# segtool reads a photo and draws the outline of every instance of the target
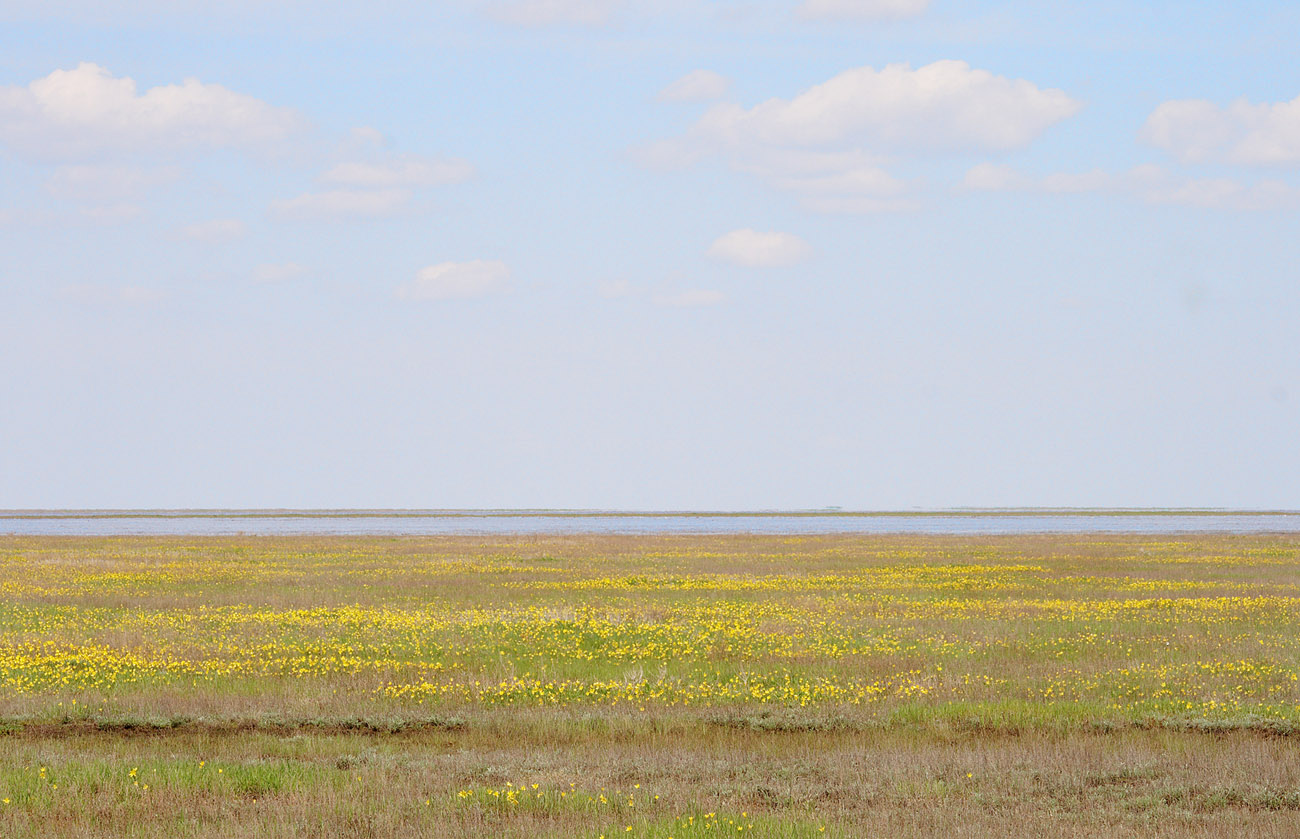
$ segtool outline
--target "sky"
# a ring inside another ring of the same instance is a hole
[[[1124,506],[1300,508],[1300,20],[1295,2],[872,0],[455,0],[407,2],[0,0],[0,508],[310,507],[707,509]]]

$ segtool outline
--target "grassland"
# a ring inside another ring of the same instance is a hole
[[[0,538],[0,836],[714,836],[1298,836],[1300,830],[1300,541],[1295,536],[1133,537],[708,537],[553,536],[504,538]]]

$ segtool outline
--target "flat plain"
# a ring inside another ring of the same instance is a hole
[[[71,836],[458,836],[561,837],[836,836],[1295,837],[1300,829],[1300,541],[1294,534],[1178,537],[615,536],[441,537],[0,538],[0,837]]]

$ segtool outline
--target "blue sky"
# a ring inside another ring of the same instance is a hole
[[[0,1],[0,507],[371,506],[375,507],[878,508],[1019,505],[1300,507],[1300,7],[1290,3],[966,2],[962,0],[449,0],[439,3]]]

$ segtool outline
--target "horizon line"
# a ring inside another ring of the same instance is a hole
[[[859,510],[847,510],[837,507],[734,510],[554,508],[217,508],[22,508],[0,509],[0,519],[223,518],[234,519],[285,518],[520,518],[565,517],[569,518],[768,517],[978,517],[1143,516],[1188,515],[1211,516],[1281,516],[1300,515],[1300,510],[1215,507],[1026,507],[966,507]]]

